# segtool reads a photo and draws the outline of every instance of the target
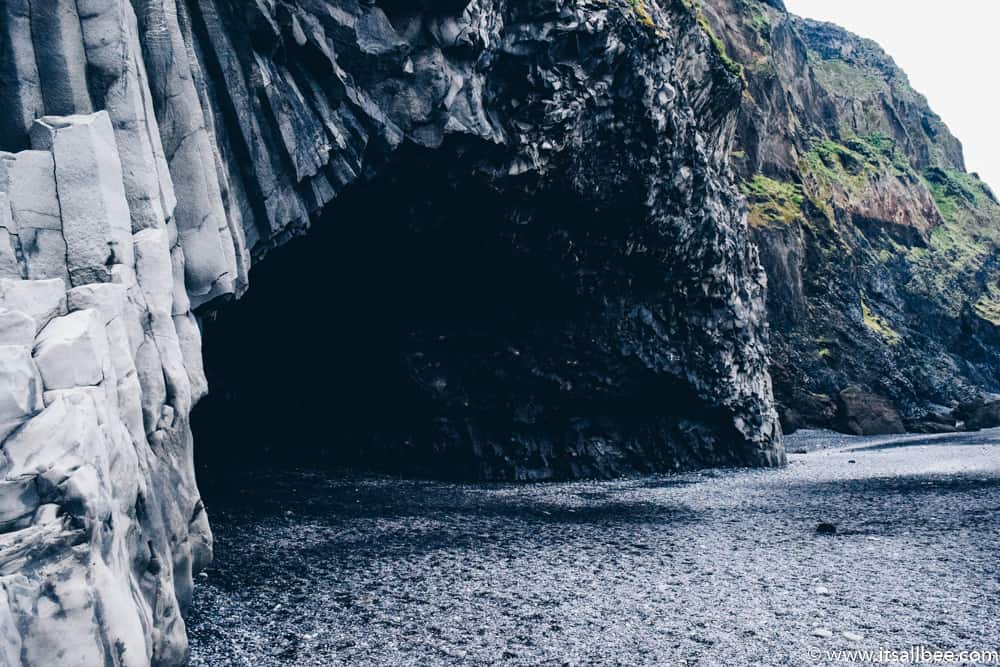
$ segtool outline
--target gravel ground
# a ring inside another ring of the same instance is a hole
[[[912,645],[953,649],[1000,649],[1000,430],[954,436],[863,438],[808,432],[788,438],[791,464],[783,470],[730,470],[610,481],[531,485],[462,485],[299,471],[247,474],[202,481],[216,538],[216,563],[199,581],[189,619],[192,665],[412,665],[491,664],[726,665],[819,664],[815,650],[847,648],[907,648]],[[835,536],[816,533],[821,521],[837,525]]]

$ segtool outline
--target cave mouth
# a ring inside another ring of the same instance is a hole
[[[211,392],[193,409],[192,422],[200,478],[220,478],[232,471],[289,467],[346,468],[450,479],[521,479],[596,476],[675,467],[676,461],[665,439],[693,437],[690,419],[702,424],[727,421],[696,398],[686,384],[650,372],[635,360],[609,362],[609,347],[601,337],[609,320],[607,290],[630,281],[609,272],[600,276],[589,265],[615,266],[615,240],[599,238],[609,230],[618,235],[621,225],[607,225],[607,212],[565,192],[498,189],[461,160],[461,151],[428,150],[407,145],[373,178],[350,186],[317,218],[309,232],[272,251],[251,270],[249,292],[241,299],[221,306],[202,322],[204,359]],[[641,212],[619,203],[616,220],[641,219]],[[731,448],[736,446],[732,432],[710,435]],[[586,238],[587,259],[573,255],[583,252],[580,238]],[[608,455],[610,440],[625,444]],[[627,192],[624,201],[642,201]]]
[[[301,465],[357,468],[461,477],[470,460],[426,460],[439,413],[461,407],[462,397],[449,395],[445,377],[434,377],[434,363],[462,363],[453,356],[464,352],[472,359],[492,352],[500,341],[530,329],[545,329],[574,306],[575,296],[551,271],[551,266],[518,249],[501,196],[478,178],[459,178],[453,165],[433,151],[408,145],[373,179],[354,183],[323,211],[307,233],[272,251],[250,271],[250,289],[242,299],[223,305],[202,322],[204,360],[211,393],[193,409],[192,423],[199,469],[241,467],[250,469]]]

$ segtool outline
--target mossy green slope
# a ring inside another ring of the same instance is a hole
[[[894,401],[906,417],[916,419],[932,405],[964,400],[984,391],[1000,391],[1000,206],[987,185],[965,169],[961,145],[888,55],[877,44],[832,25],[789,16],[780,0],[705,0],[697,9],[727,55],[743,68],[747,88],[731,158],[749,205],[748,218],[768,274],[773,365],[776,395],[787,415],[795,414],[801,422],[836,427],[832,414],[812,409],[850,384],[861,384]]]

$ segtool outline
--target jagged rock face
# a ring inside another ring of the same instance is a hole
[[[182,611],[190,595],[192,574],[211,558],[211,537],[194,479],[190,413],[207,389],[196,312],[208,316],[248,288],[249,266],[319,221],[328,228],[399,221],[402,229],[382,228],[432,251],[434,238],[479,243],[487,266],[527,271],[536,283],[465,266],[512,316],[503,327],[494,319],[452,317],[409,321],[404,344],[390,350],[404,363],[418,416],[404,452],[430,469],[434,457],[458,461],[457,474],[519,479],[590,475],[719,463],[780,464],[783,454],[767,370],[762,274],[727,165],[742,87],[685,5],[650,2],[385,2],[186,0],[7,0],[0,3],[0,90],[10,106],[0,126],[0,307],[0,472],[0,651],[9,664],[180,664],[186,655]],[[364,219],[364,198],[377,197],[375,222]],[[246,365],[275,350],[247,348]],[[301,241],[338,242],[334,232]]]
[[[469,322],[423,323],[395,355],[407,366],[406,382],[417,386],[407,400],[427,403],[410,428],[398,428],[388,440],[406,444],[404,453],[372,456],[373,462],[415,460],[467,476],[526,479],[615,473],[729,461],[754,462],[777,438],[770,422],[758,300],[763,283],[743,234],[740,201],[726,185],[724,161],[740,85],[719,63],[686,9],[671,17],[652,6],[665,25],[659,32],[630,7],[544,2],[513,5],[469,4],[459,16],[439,7],[289,4],[247,12],[201,2],[188,8],[201,71],[215,74],[206,94],[220,126],[234,133],[221,155],[243,184],[247,245],[257,257],[306,227],[309,211],[328,205],[366,173],[372,200],[391,198],[408,181],[417,212],[370,209],[369,216],[406,218],[399,224],[418,228],[436,218],[460,240],[476,199],[490,202],[472,243],[549,267],[537,289],[562,294],[542,324],[535,315],[500,332],[494,322],[477,332]],[[423,206],[419,191],[428,158],[405,146],[430,149],[443,191]],[[339,216],[334,207],[322,224],[339,227],[354,225],[362,213]],[[259,79],[269,83],[256,96],[241,92]],[[238,161],[241,155],[252,155],[253,173]],[[517,283],[498,272],[493,281]]]
[[[722,39],[727,53],[749,84],[741,108],[733,161],[750,201],[750,221],[769,280],[768,310],[771,327],[772,376],[786,429],[808,424],[844,428],[834,405],[841,390],[857,384],[893,402],[908,422],[919,421],[938,405],[951,405],[1000,388],[996,265],[1000,252],[1000,208],[992,191],[973,174],[966,174],[960,145],[888,55],[877,45],[834,26],[789,16],[779,2],[748,0],[712,0],[703,4],[704,23]]]
[[[477,67],[490,67],[484,78],[448,48],[438,56],[441,27],[422,16],[390,13],[397,37],[413,40],[394,57],[404,79],[410,63],[419,82],[431,72],[474,81],[444,113],[456,82],[420,92],[418,98],[443,96],[442,104],[400,106],[400,83],[380,71],[370,85],[391,119],[413,142],[433,151],[396,150],[375,180],[365,185],[360,206],[331,209],[319,234],[334,243],[345,227],[391,220],[381,234],[398,236],[405,249],[382,270],[409,277],[412,293],[382,305],[395,312],[424,298],[413,321],[374,326],[395,329],[410,327],[405,342],[384,352],[398,360],[395,383],[412,385],[396,402],[388,433],[371,432],[382,444],[364,458],[381,465],[412,465],[431,473],[506,479],[538,479],[754,461],[775,437],[769,424],[757,301],[761,288],[755,260],[742,239],[741,204],[720,178],[722,148],[731,130],[739,86],[724,70],[707,62],[675,62],[678,40],[656,34],[619,9],[578,15],[544,4],[507,9],[488,21],[499,49],[476,53]],[[265,409],[259,389],[275,381],[239,375],[239,351],[218,378],[248,398],[228,408],[232,415]],[[301,392],[337,407],[339,399],[318,387]],[[443,296],[456,281],[464,290],[449,307]],[[217,334],[226,342],[250,323],[245,321]],[[351,242],[391,252],[378,238]],[[379,431],[385,420],[373,419],[358,430]],[[708,67],[684,81],[683,67]],[[437,281],[430,275],[451,261],[454,265]],[[688,14],[686,31],[701,42]],[[354,81],[373,76],[362,66]],[[461,267],[451,255],[467,252]],[[731,274],[747,278],[730,285]],[[759,445],[746,449],[747,435]]]

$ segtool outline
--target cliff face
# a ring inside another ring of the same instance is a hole
[[[834,26],[788,16],[780,2],[748,0],[712,0],[701,5],[702,25],[721,40],[718,45],[747,84],[732,159],[750,203],[750,221],[769,280],[768,312],[771,325],[772,373],[785,429],[810,424],[850,430],[846,389],[855,384],[892,401],[914,428],[929,410],[1000,388],[1000,364],[997,267],[1000,245],[1000,207],[988,187],[965,169],[960,145],[888,55],[877,45]]]
[[[247,230],[247,243],[258,256],[309,222],[299,211],[325,207],[306,265],[322,265],[323,245],[351,237],[358,253],[377,247],[370,260],[403,284],[373,298],[401,322],[344,312],[353,327],[400,330],[406,335],[383,350],[391,369],[374,409],[383,415],[360,424],[361,445],[345,431],[334,434],[334,448],[354,448],[362,462],[470,477],[529,479],[608,474],[768,459],[778,436],[773,428],[763,346],[762,276],[747,237],[739,197],[729,184],[725,163],[741,84],[722,65],[688,11],[623,5],[540,2],[496,7],[470,5],[461,16],[390,5],[339,9],[282,6],[272,26],[259,13],[218,15],[228,34],[257,35],[252,58],[204,54],[204,71],[232,72],[237,64],[249,71],[209,93],[214,109],[240,108],[248,104],[234,92],[262,66],[275,101],[217,124],[232,127],[243,118],[276,119],[278,133],[247,141],[246,154],[270,153],[272,162],[299,162],[274,174],[298,183],[271,189],[257,173],[243,175],[249,208],[266,215],[267,228]],[[275,385],[234,356],[216,382],[234,388],[208,400],[232,416],[268,408],[252,385]],[[293,420],[300,427],[343,402],[337,388],[303,387],[309,407]],[[192,13],[195,41],[220,42],[209,12]],[[242,328],[220,313],[219,339],[232,340]],[[324,330],[321,322],[302,320],[301,331]],[[334,64],[309,50],[335,50]],[[312,165],[300,163],[319,144]],[[302,282],[323,282],[321,273]]]
[[[764,277],[746,227],[744,202],[727,169],[742,83],[685,4],[646,2],[330,2],[326,0],[5,0],[0,3],[0,90],[9,106],[0,124],[0,312],[3,454],[0,458],[0,654],[6,664],[179,664],[186,647],[182,615],[194,573],[211,558],[211,536],[194,479],[190,409],[207,392],[197,315],[208,316],[248,288],[249,267],[317,221],[329,227],[374,225],[391,215],[428,251],[457,237],[508,274],[463,267],[511,313],[510,323],[453,317],[411,328],[399,349],[421,419],[407,430],[409,456],[460,460],[459,474],[522,479],[722,464],[780,464],[784,458],[768,380],[763,297]],[[284,352],[250,347],[244,362]],[[453,313],[464,304],[453,299],[440,312]],[[336,233],[305,239],[337,243]]]

